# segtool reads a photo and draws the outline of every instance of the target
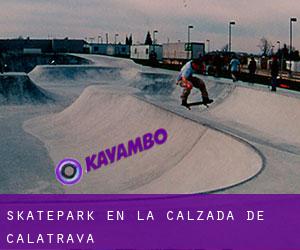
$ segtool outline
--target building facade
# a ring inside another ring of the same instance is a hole
[[[189,43],[191,44],[185,43],[180,42],[178,43],[167,43],[162,45],[163,47],[163,58],[164,62],[168,63],[172,63],[184,61],[194,59],[200,58],[200,57],[204,56],[205,52],[205,43]]]
[[[32,39],[29,38],[25,39],[0,39],[0,52],[15,52],[26,53],[29,51],[33,52],[34,51],[40,51],[40,53],[84,53],[84,45],[87,43],[83,40],[69,39],[68,38],[62,39]]]
[[[160,45],[132,45],[130,51],[130,58],[136,60],[151,60],[162,61],[163,57],[163,47]]]
[[[126,57],[130,57],[130,45],[120,44],[105,44],[103,43],[99,44],[95,43],[91,43],[87,45],[89,52],[89,53],[94,54],[106,55],[111,56]]]

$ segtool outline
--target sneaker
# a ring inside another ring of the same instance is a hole
[[[213,100],[211,99],[208,98],[210,97],[202,97],[203,101],[203,104],[209,104],[213,102]]]
[[[186,100],[182,100],[182,104],[180,104],[188,109],[191,110],[191,109]]]
[[[187,107],[188,105],[187,100],[182,100],[182,104],[180,105]]]

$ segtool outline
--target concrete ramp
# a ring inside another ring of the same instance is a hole
[[[0,74],[0,104],[14,104],[18,105],[23,104],[35,104],[46,103],[52,100],[48,95],[46,91],[37,86],[29,77],[26,73],[6,73],[4,74]]]
[[[48,65],[44,66],[37,66],[31,73],[30,71],[30,76],[34,81],[45,84],[59,83],[61,84],[68,83],[66,84],[72,83],[74,84],[87,83],[99,81],[115,81],[116,79],[120,79],[121,75],[121,68],[106,66],[80,65]]]
[[[257,90],[248,88],[237,87],[229,97],[220,105],[213,109],[211,114],[219,119],[226,124],[235,125],[236,128],[241,128],[251,134],[260,135],[263,137],[267,137],[279,143],[294,144],[300,145],[300,128],[299,124],[300,116],[300,99],[292,96],[287,96],[282,94],[272,93],[268,91]]]
[[[169,95],[175,90],[176,86],[174,83],[175,82],[174,75],[168,74],[158,73],[142,72],[138,72],[135,77],[131,81],[130,86],[131,86],[138,89],[142,92],[148,95]]]
[[[84,175],[80,183],[71,187],[64,187],[66,193],[192,193],[205,192],[227,187],[241,183],[255,176],[262,169],[262,160],[255,150],[246,144],[226,135],[210,129],[142,101],[124,92],[105,89],[100,86],[89,86],[72,105],[60,113],[37,118],[27,121],[24,125],[24,129],[37,137],[45,143],[54,164],[67,157],[77,158],[85,167],[85,157],[97,153],[102,150],[123,143],[149,132],[154,132],[160,128],[167,129],[169,137],[167,143],[159,146],[108,166]]]
[[[129,60],[123,62],[115,65],[113,64],[114,60],[112,60],[111,65],[100,65],[96,64],[92,65],[46,65],[36,66],[32,72],[30,72],[30,78],[42,85],[65,85],[70,84],[77,85],[106,84],[111,85],[115,83],[120,84],[118,85],[133,87],[138,89],[146,94],[153,95],[164,94],[164,95],[172,93],[175,88],[175,83],[174,74],[168,73],[143,71],[137,66],[132,64],[133,62]]]
[[[91,62],[95,65],[100,66],[110,67],[127,68],[132,68],[143,69],[143,66],[137,64],[133,61],[130,59],[126,58],[122,58],[110,56],[103,55],[89,54],[70,54],[77,57],[83,58]]]

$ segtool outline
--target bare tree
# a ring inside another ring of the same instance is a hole
[[[230,51],[229,50],[229,45],[227,44],[225,45],[221,48],[221,51],[226,52]]]
[[[269,40],[264,37],[263,36],[260,40],[260,44],[257,46],[259,47],[261,51],[263,56],[266,56],[270,54],[272,49],[272,45],[273,47],[272,43]]]
[[[145,45],[152,45],[153,42],[151,36],[150,32],[148,30],[147,36],[146,34]]]

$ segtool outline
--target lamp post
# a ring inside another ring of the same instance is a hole
[[[210,40],[208,38],[206,41],[208,46],[207,53],[211,52],[210,51]]]
[[[297,18],[293,17],[291,18],[290,19],[290,51],[289,49],[290,55],[290,69],[289,76],[292,77],[292,63],[291,56],[292,52],[293,40],[293,26],[292,28],[293,22],[297,22]]]
[[[109,35],[110,34],[106,33],[106,44],[110,43],[109,42]]]
[[[188,46],[187,44],[188,52],[188,58],[189,60],[191,56],[190,55],[191,46],[190,45],[190,30],[194,28],[194,26],[190,25],[188,27]]]
[[[277,41],[278,47],[278,51],[280,51],[281,47],[281,42],[279,41]]]
[[[230,21],[229,24],[229,38],[228,51],[231,52],[232,42],[232,37],[230,36],[232,36],[231,32],[232,34],[232,26],[236,24],[235,21]]]
[[[89,39],[91,44],[92,43],[93,43],[95,39],[94,37],[90,37]]]
[[[156,30],[154,30],[153,33],[153,45],[157,44],[156,43],[155,34],[159,32]]]
[[[280,78],[282,78],[283,64],[283,51],[281,51],[281,42],[279,41],[277,41],[278,47],[278,53],[279,51],[278,55],[280,52]]]
[[[155,45],[156,43],[155,34],[159,32],[156,30],[154,30],[153,33],[153,51],[155,54]]]
[[[115,34],[115,46],[117,43],[117,38],[119,35],[120,34]]]

